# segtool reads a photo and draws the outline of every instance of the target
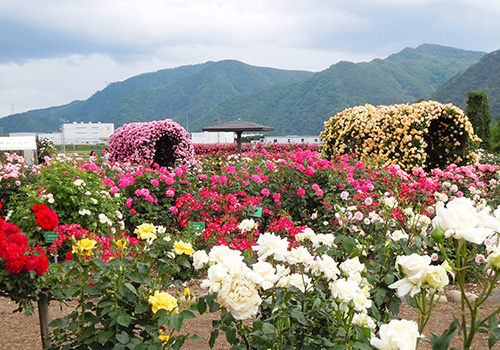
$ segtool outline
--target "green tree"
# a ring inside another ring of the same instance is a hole
[[[470,90],[468,94],[467,108],[466,113],[473,126],[475,132],[482,140],[480,146],[486,150],[491,150],[490,131],[490,125],[492,120],[492,116],[490,109],[486,92]]]

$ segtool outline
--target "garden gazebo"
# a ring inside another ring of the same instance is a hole
[[[259,125],[259,124],[243,121],[239,117],[237,120],[228,122],[226,123],[202,128],[203,131],[212,132],[235,132],[237,135],[237,149],[240,159],[241,157],[241,147],[242,143],[241,136],[243,132],[256,131],[271,131],[275,128]]]

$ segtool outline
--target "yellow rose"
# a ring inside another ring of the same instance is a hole
[[[159,339],[166,343],[168,343],[168,342],[170,338],[168,335],[159,335]]]
[[[178,313],[178,308],[177,299],[168,293],[164,292],[155,291],[153,296],[151,296],[147,299],[150,305],[151,303],[153,312],[156,313],[160,309],[164,309],[171,313]]]
[[[124,248],[127,245],[128,241],[124,239],[121,239],[116,241],[116,245],[120,248]]]
[[[157,238],[156,231],[156,229],[154,225],[146,223],[144,223],[136,228],[134,232],[139,237],[137,238],[145,240],[149,239],[153,239],[153,240]]]
[[[85,238],[76,243],[72,248],[72,252],[86,256],[90,256],[92,253],[97,243],[97,241],[91,239]]]
[[[181,240],[182,241],[177,241],[174,243],[174,247],[173,249],[174,253],[178,255],[185,254],[189,256],[192,256],[195,251],[194,250],[191,243],[186,243]]]

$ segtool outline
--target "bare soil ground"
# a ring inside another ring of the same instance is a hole
[[[26,316],[22,313],[12,313],[16,308],[15,303],[6,298],[0,298],[0,350],[13,350],[17,349],[28,350],[42,350],[42,345],[40,335],[38,312],[29,317]],[[426,328],[425,339],[430,340],[430,333],[442,334],[448,327],[454,315],[458,317],[460,313],[460,308],[458,303],[442,301],[438,304],[433,312],[433,316]],[[206,339],[209,339],[211,330],[211,321],[216,318],[216,314],[209,314],[200,316],[193,320],[188,321],[183,327],[183,333],[197,334]],[[61,317],[71,309],[67,307],[62,307],[55,303],[50,305],[50,313],[51,319]],[[416,320],[417,315],[416,310],[403,303],[399,316],[405,319]],[[188,341],[182,349],[193,350],[209,349],[208,342],[198,343]],[[487,336],[479,334],[474,345],[474,349],[479,350],[488,349]],[[215,349],[221,350],[225,350],[230,348],[222,333],[216,343]],[[494,303],[488,302],[485,311],[490,311],[500,307],[500,303]],[[425,341],[419,345],[418,350],[424,350],[431,349],[430,344]],[[451,345],[461,350],[460,340],[456,336]],[[500,349],[500,345],[497,344],[493,349]]]

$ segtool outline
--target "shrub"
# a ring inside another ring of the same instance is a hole
[[[51,157],[54,152],[55,154],[57,150],[54,143],[51,139],[47,138],[42,138],[44,139],[39,140],[37,144],[37,160],[39,164],[44,163],[44,159],[46,156]]]
[[[433,101],[424,101],[409,105],[405,104],[385,106],[378,106],[366,105],[344,110],[325,122],[325,130],[320,134],[320,138],[325,141],[322,151],[324,155],[329,157],[342,155],[348,153],[356,153],[363,160],[379,161],[385,164],[399,164],[403,169],[408,170],[420,167],[429,169],[433,167],[442,168],[453,163],[459,165],[472,163],[476,156],[473,151],[480,140],[474,132],[472,125],[462,110],[450,104],[443,104]]]
[[[128,162],[135,163],[145,163],[148,165],[155,163],[161,166],[169,167],[173,167],[176,161],[180,161],[186,163],[191,163],[194,159],[194,149],[190,139],[189,133],[177,123],[169,119],[160,121],[126,124],[116,130],[111,136],[109,143],[110,161]]]

